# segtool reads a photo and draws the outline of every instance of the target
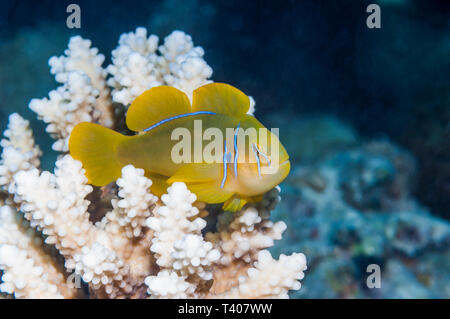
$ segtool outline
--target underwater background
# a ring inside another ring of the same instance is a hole
[[[205,59],[214,71],[212,80],[233,84],[256,99],[256,117],[268,127],[280,127],[280,138],[291,156],[292,172],[282,186],[282,201],[273,215],[273,220],[284,220],[288,225],[284,238],[272,249],[272,253],[302,251],[308,257],[308,270],[301,290],[291,297],[313,298],[450,298],[450,54],[450,2],[429,0],[339,1],[300,0],[282,1],[208,1],[204,0],[128,1],[34,1],[2,0],[0,4],[0,131],[5,130],[9,113],[18,112],[30,121],[38,143],[44,151],[43,168],[51,170],[57,154],[51,150],[52,139],[45,132],[45,126],[28,107],[30,99],[44,97],[55,85],[47,64],[50,56],[62,54],[71,35],[78,34],[89,39],[106,57],[107,64],[121,34],[142,26],[162,38],[177,28],[191,35],[195,44],[205,49]],[[381,29],[369,29],[366,25],[366,6],[377,2],[381,8]],[[368,264],[379,264],[382,270],[382,285],[380,289],[368,289],[366,283]],[[81,6],[81,29],[68,29],[66,8],[72,2]]]

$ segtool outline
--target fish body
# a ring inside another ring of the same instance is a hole
[[[219,83],[212,83],[201,87],[194,92],[192,105],[184,93],[172,87],[162,86],[153,88],[145,92],[134,101],[127,112],[126,122],[129,129],[140,133],[133,136],[126,136],[93,123],[80,123],[73,129],[69,142],[69,149],[72,157],[82,162],[90,183],[97,186],[103,186],[120,177],[122,167],[129,164],[144,169],[146,176],[152,179],[151,191],[158,195],[163,194],[171,183],[178,181],[186,183],[187,187],[197,195],[198,200],[210,203],[224,203],[224,210],[237,211],[246,203],[259,200],[263,194],[281,182],[288,174],[290,167],[287,153],[276,136],[269,131],[255,118],[247,113],[249,106],[249,99],[245,94],[230,85]],[[277,169],[269,174],[264,174],[264,169],[271,165],[272,156],[276,151],[279,159]],[[265,133],[245,136],[245,132],[253,131]]]
[[[162,175],[169,176],[173,176],[177,170],[181,168],[185,163],[176,163],[170,159],[171,155],[171,151],[178,141],[172,139],[172,133],[174,129],[183,128],[193,133],[191,135],[195,140],[194,131],[195,121],[201,121],[201,125],[203,130],[210,128],[219,128],[223,133],[225,127],[233,127],[237,124],[235,120],[223,115],[213,114],[206,114],[204,115],[196,115],[173,120],[155,128],[148,132],[133,136],[117,146],[117,152],[118,160],[124,163],[130,163],[149,172],[157,172]],[[194,140],[191,144],[190,154],[194,154]],[[207,142],[202,140],[196,142],[201,144],[203,149]]]

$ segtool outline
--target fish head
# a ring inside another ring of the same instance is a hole
[[[259,134],[254,138],[249,138],[246,144],[246,154],[240,157],[243,162],[238,164],[238,177],[240,188],[240,194],[246,196],[256,196],[264,193],[272,189],[281,183],[287,176],[290,170],[290,165],[289,156],[285,148],[280,142],[276,133],[268,130],[264,127],[259,128]]]

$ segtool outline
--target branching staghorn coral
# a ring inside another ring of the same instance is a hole
[[[113,88],[112,95],[113,101],[127,106],[140,94],[152,87],[165,84],[176,87],[191,96],[193,90],[207,83],[212,74],[212,68],[203,60],[204,50],[200,47],[195,47],[190,36],[181,31],[175,31],[165,38],[163,45],[158,47],[159,38],[155,35],[147,35],[147,29],[140,27],[133,33],[123,34],[120,38],[118,47],[112,51],[112,64],[107,67],[108,72],[113,76],[107,82]]]
[[[95,106],[94,115],[102,125],[110,127],[113,123],[113,118],[111,113],[112,103],[110,99],[110,92],[107,86],[106,81],[107,71],[101,67],[105,58],[103,54],[98,54],[98,48],[91,48],[91,41],[80,37],[76,36],[70,39],[68,47],[63,56],[50,58],[49,63],[51,69],[51,73],[55,75],[55,80],[60,83],[64,84],[69,80],[72,72],[80,72],[89,77],[90,85],[97,91],[98,96],[95,102]]]
[[[40,149],[35,145],[28,121],[13,113],[1,144],[3,150],[0,161],[0,268],[3,272],[0,288],[1,293],[18,298],[72,298],[79,297],[102,298],[287,298],[289,290],[300,289],[300,280],[307,265],[304,254],[281,255],[279,260],[274,259],[266,248],[271,247],[287,227],[283,222],[272,223],[269,219],[270,212],[279,200],[279,189],[272,190],[258,203],[249,204],[235,214],[224,212],[196,201],[196,195],[190,192],[184,183],[173,183],[160,199],[149,191],[152,181],[144,175],[144,170],[129,165],[122,168],[122,175],[115,184],[96,189],[89,185],[82,164],[64,153],[67,149],[67,140],[73,127],[80,121],[94,121],[110,127],[116,121],[113,101],[126,107],[136,96],[152,86],[163,84],[175,86],[191,94],[192,90],[208,81],[212,71],[203,59],[203,49],[193,46],[192,39],[181,31],[172,32],[158,49],[157,36],[148,36],[145,28],[138,28],[136,32],[122,35],[118,48],[113,51],[113,63],[104,70],[101,66],[104,58],[91,45],[90,41],[77,37],[72,38],[64,56],[50,59],[51,71],[62,86],[49,94],[50,99],[32,100],[30,106],[47,125],[47,131],[57,140],[52,147],[62,153],[56,162],[54,173],[39,170]],[[217,225],[205,235],[206,216],[217,218]],[[92,211],[100,206],[105,211],[98,222],[93,221]],[[113,88],[111,96],[105,81]],[[107,81],[107,70],[111,76]]]
[[[65,275],[61,270],[50,250],[44,246],[43,240],[39,233],[33,230],[27,221],[13,208],[7,205],[0,207],[0,266],[4,271],[3,282],[0,286],[0,291],[11,294],[14,293],[15,296],[21,298],[70,298],[76,296],[76,292],[67,284]]]
[[[185,298],[196,296],[196,289],[201,283],[212,279],[211,266],[219,257],[219,251],[213,248],[213,244],[204,240],[200,232],[206,225],[205,219],[198,217],[199,209],[191,205],[197,197],[188,190],[184,183],[174,183],[168,190],[168,194],[163,195],[161,199],[164,205],[155,210],[154,215],[147,219],[147,225],[154,233],[150,249],[157,258],[156,262],[163,271],[154,276],[146,277],[146,283],[149,287],[148,291],[152,296]]]
[[[98,49],[91,47],[91,41],[82,39],[79,35],[69,40],[69,47],[65,52],[65,56],[49,58],[51,73],[55,75],[55,80],[63,85],[49,93],[49,98],[39,99],[32,99],[29,106],[44,122],[49,123],[46,130],[58,140],[52,145],[55,151],[68,152],[68,139],[73,128],[77,123],[87,121],[96,121],[110,128],[113,124],[113,116],[112,103],[109,98],[109,90],[106,85],[106,79],[107,73],[101,66],[104,60],[104,56],[98,53]]]
[[[41,152],[38,146],[34,142],[33,134],[29,126],[29,122],[16,113],[14,113],[9,116],[9,122],[8,126],[3,135],[7,138],[0,141],[0,145],[3,149],[0,164],[0,189],[6,189],[10,187],[9,191],[13,193],[13,175],[20,171],[27,170],[40,165],[39,157]]]

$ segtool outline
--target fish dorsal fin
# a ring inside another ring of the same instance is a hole
[[[250,98],[238,89],[228,84],[215,82],[216,83],[207,84],[196,89],[193,93],[192,112],[199,111],[208,111],[231,116],[240,117],[244,115],[248,112],[250,105]]]
[[[166,120],[182,114],[186,114],[192,112],[189,100],[185,93],[173,87],[167,86],[158,86],[150,89],[138,96],[132,103],[127,111],[126,122],[127,126],[130,130],[138,132],[146,130]]]

